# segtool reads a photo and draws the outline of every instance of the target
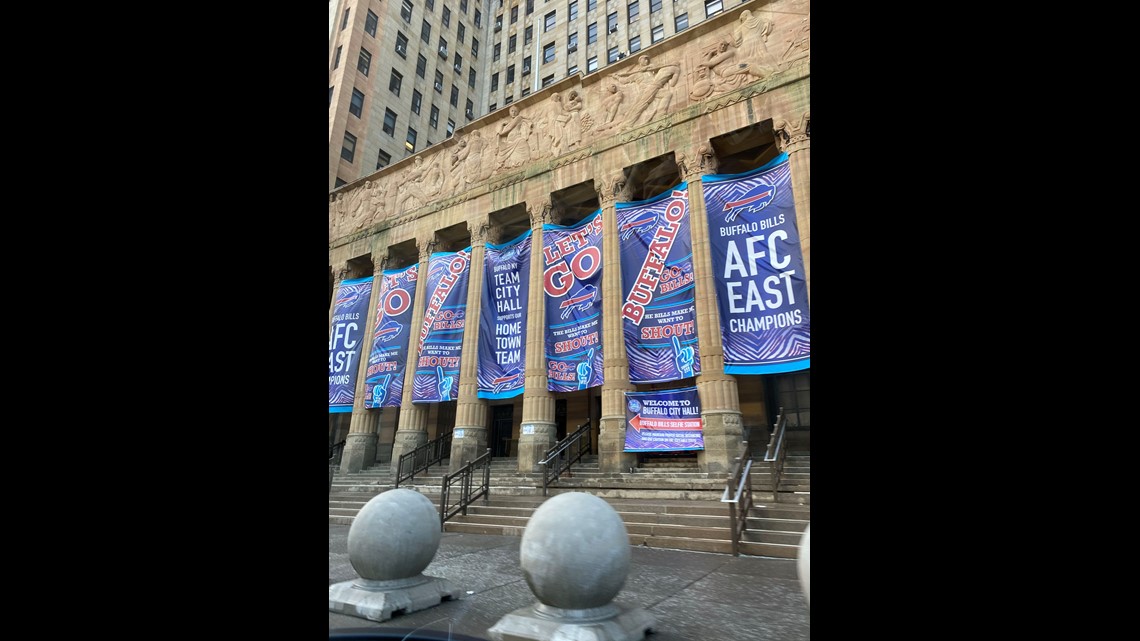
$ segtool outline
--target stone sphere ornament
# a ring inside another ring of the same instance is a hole
[[[810,523],[806,526],[801,538],[798,558],[797,563],[797,571],[801,584],[805,600],[810,606],[809,589],[810,559]]]
[[[383,492],[369,500],[352,522],[347,539],[348,553],[352,567],[362,578],[375,581],[388,581],[413,577],[422,573],[432,561],[438,549],[441,538],[439,514],[431,501],[422,494],[413,490],[398,488]]]

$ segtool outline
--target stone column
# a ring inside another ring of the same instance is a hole
[[[484,454],[487,448],[487,401],[478,397],[477,363],[478,359],[478,336],[484,272],[485,241],[489,224],[485,215],[468,222],[472,244],[464,329],[462,344],[455,430],[463,429],[463,436],[459,437],[457,432],[453,432],[449,468],[449,472],[456,472],[464,463]]]
[[[422,321],[426,307],[426,288],[428,268],[431,254],[436,244],[433,235],[417,239],[419,250],[419,262],[414,309],[410,327],[409,354],[405,374],[398,428],[394,440],[391,463],[393,474],[399,474],[398,463],[401,455],[427,442],[426,422],[430,406],[412,404],[412,391],[419,348],[419,327]]]
[[[796,219],[803,258],[805,283],[810,301],[810,111],[804,111],[800,116],[774,117],[774,130],[777,147],[789,155],[790,172],[796,210]]]
[[[682,178],[687,181],[693,249],[697,327],[701,366],[701,373],[695,377],[701,403],[705,449],[697,455],[701,471],[715,474],[730,473],[742,446],[742,424],[737,385],[734,377],[725,373],[719,313],[717,303],[707,218],[703,196],[702,175],[716,173],[716,162],[711,144],[707,142],[677,153],[677,162]]]
[[[602,318],[603,324],[604,382],[602,388],[602,412],[599,439],[599,469],[604,473],[619,473],[628,470],[636,461],[636,455],[624,452],[626,426],[625,392],[635,390],[629,379],[628,361],[624,343],[621,315],[622,301],[621,272],[619,262],[620,245],[617,230],[615,202],[619,199],[627,202],[629,198],[624,169],[598,180],[598,195],[602,206],[603,230]]]
[[[368,364],[368,357],[371,349],[372,331],[376,318],[376,297],[381,287],[383,267],[387,259],[386,254],[373,254],[373,287],[367,312],[362,341],[358,354],[358,372],[350,428],[341,462],[341,472],[358,472],[374,464],[376,457],[377,431],[381,409],[369,410],[364,407],[365,381]]]
[[[329,316],[329,326],[331,335],[332,318],[334,317],[335,304],[340,285],[348,276],[348,270],[347,266],[343,265],[336,269],[334,273],[333,296],[333,301],[330,305]],[[335,444],[336,432],[340,413],[329,413],[329,424],[330,440],[330,446]]]
[[[551,202],[548,195],[544,200],[526,204],[532,231],[532,240],[527,317],[527,340],[523,413],[518,448],[518,472],[523,473],[532,472],[546,450],[556,443],[555,403],[552,393],[548,389],[544,336],[545,303],[542,253],[543,233],[542,226],[550,217]]]

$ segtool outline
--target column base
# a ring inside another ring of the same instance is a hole
[[[600,421],[601,425],[599,439],[599,470],[604,473],[611,474],[626,472],[637,462],[636,453],[624,453],[626,429],[626,419],[624,415],[619,416],[602,417]]]
[[[461,592],[445,579],[420,575],[424,582],[408,587],[384,590],[369,589],[359,580],[337,583],[329,587],[329,611],[367,619],[373,621],[385,621],[391,618],[394,611],[402,611],[406,614],[432,607],[445,600],[459,599]]]
[[[740,456],[743,445],[743,437],[741,413],[733,410],[719,410],[717,411],[702,412],[705,449],[698,454],[698,464],[700,471],[712,474],[727,474],[733,472],[736,457]]]
[[[547,450],[557,443],[557,425],[552,422],[524,422],[520,429],[520,436],[518,446],[518,472],[527,473],[538,471],[538,465]],[[532,431],[529,435],[526,431]]]
[[[427,431],[397,431],[392,448],[391,468],[393,476],[398,474],[397,468],[400,456],[428,442]]]
[[[487,432],[486,428],[474,426],[456,426],[453,431],[449,460],[449,473],[454,473],[462,467],[465,461],[470,462],[487,452]]]
[[[341,464],[341,473],[347,473],[358,472],[371,465],[375,462],[377,437],[376,433],[350,433],[347,437]]]
[[[553,639],[583,641],[638,641],[644,639],[656,624],[655,618],[641,607],[624,607],[612,603],[607,606],[585,610],[570,610],[552,607],[538,603],[514,611],[500,619],[487,633],[493,641],[547,641]]]

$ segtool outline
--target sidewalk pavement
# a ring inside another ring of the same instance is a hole
[[[811,635],[809,611],[800,586],[794,560],[657,549],[632,547],[630,572],[615,602],[624,606],[645,608],[657,621],[648,641],[751,641],[762,639],[785,641],[807,641]],[[519,566],[520,537],[444,532],[437,555],[423,574],[446,579],[462,592],[460,599],[381,622],[329,612],[329,629],[360,628],[425,628],[490,639],[487,631],[508,613],[536,602]],[[358,578],[349,561],[347,550],[348,525],[329,525],[329,585]]]

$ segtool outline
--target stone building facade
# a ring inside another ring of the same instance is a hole
[[[424,274],[431,253],[472,247],[467,317],[477,319],[483,282],[484,243],[503,243],[530,229],[539,248],[544,223],[570,225],[603,210],[603,344],[605,379],[603,386],[566,394],[548,392],[543,345],[543,296],[529,296],[525,394],[511,399],[488,401],[477,397],[475,322],[464,333],[457,402],[412,404],[409,366],[399,409],[365,410],[363,403],[365,357],[361,359],[353,412],[330,415],[330,441],[347,440],[341,468],[348,472],[391,460],[437,436],[462,428],[463,436],[452,439],[452,467],[490,448],[498,455],[517,456],[520,471],[529,471],[549,446],[589,418],[594,430],[594,449],[604,472],[619,472],[637,464],[637,455],[623,452],[625,436],[624,392],[696,385],[701,399],[705,449],[695,455],[701,471],[728,473],[745,437],[763,444],[778,404],[793,415],[788,424],[804,432],[810,425],[809,370],[782,375],[732,376],[724,372],[701,175],[739,173],[762,166],[783,151],[788,153],[805,274],[810,297],[810,92],[809,2],[798,0],[747,2],[590,75],[568,77],[456,130],[453,138],[331,192],[329,211],[330,304],[341,279],[373,276],[377,292],[380,272],[418,264]],[[631,385],[619,316],[621,289],[614,203],[648,199],[684,181],[688,181],[696,283],[696,317],[702,374],[669,384]],[[530,292],[542,292],[541,251],[532,253]],[[413,328],[423,320],[426,278],[417,287]],[[371,305],[365,328],[374,324],[375,305]]]

